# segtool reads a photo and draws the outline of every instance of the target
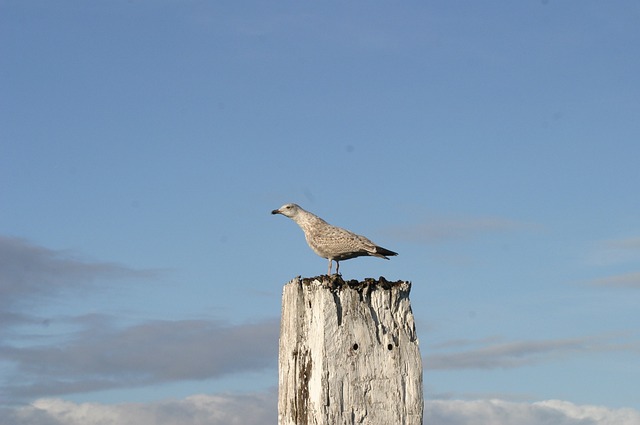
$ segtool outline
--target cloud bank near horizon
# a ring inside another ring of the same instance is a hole
[[[54,407],[64,405],[66,411],[91,410],[96,406],[112,416],[129,405],[75,404],[55,397],[71,394],[121,388],[133,388],[165,383],[214,379],[230,374],[276,368],[279,319],[274,318],[254,323],[234,324],[210,320],[150,320],[120,325],[117,317],[104,314],[88,314],[56,318],[52,322],[59,332],[16,332],[21,326],[40,325],[49,320],[33,316],[28,301],[59,296],[71,292],[79,292],[87,284],[106,279],[135,278],[148,274],[121,265],[80,260],[63,251],[41,247],[24,240],[0,236],[0,364],[6,372],[0,387],[0,403],[19,403],[36,400],[30,407],[12,409],[5,404],[4,411],[0,406],[0,417],[31,418],[29,424],[74,424],[68,417],[61,418]],[[477,340],[448,341],[432,347],[425,359],[425,370],[509,369],[563,359],[570,355],[587,355],[594,352],[610,351],[639,352],[640,346],[635,335],[623,334],[557,339],[506,341],[499,337]],[[204,395],[214,412],[228,411],[236,400],[235,396],[226,395],[211,401]],[[177,404],[166,406],[161,401],[158,409],[196,409],[190,397]],[[454,413],[445,411],[450,402],[440,405],[433,401],[429,415],[445,414],[450,419]],[[501,405],[485,405],[483,409],[497,415]],[[138,412],[144,412],[157,404],[136,404]],[[255,414],[263,419],[270,410],[266,407]],[[198,415],[208,418],[210,413],[199,411]],[[578,422],[582,425],[601,422]],[[203,423],[212,423],[210,419],[203,419]],[[247,424],[248,418],[238,423]],[[511,412],[515,405],[508,405]]]
[[[257,425],[277,423],[277,391],[273,389],[263,393],[194,395],[181,400],[168,400],[145,403],[102,404],[98,403],[77,403],[55,398],[37,400],[29,406],[0,409],[0,414],[5,420],[4,425],[228,425],[232,424]],[[425,403],[424,422],[442,425],[474,425],[483,424],[520,425],[539,425],[547,422],[556,425],[637,425],[640,421],[640,411],[629,408],[614,409],[595,405],[581,405],[559,400],[550,400],[532,403],[514,402],[499,400],[432,400]]]

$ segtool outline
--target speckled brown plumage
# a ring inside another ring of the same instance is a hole
[[[376,245],[366,237],[359,235],[342,228],[330,225],[326,221],[295,204],[285,204],[280,208],[272,211],[272,214],[281,214],[294,220],[304,232],[307,243],[317,255],[329,260],[329,270],[327,274],[331,275],[332,261],[336,261],[336,275],[339,271],[339,261],[345,260],[361,256],[373,256],[386,259],[390,256],[398,255],[397,253]]]

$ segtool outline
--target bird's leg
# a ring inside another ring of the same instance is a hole
[[[336,275],[339,275],[339,261],[336,260]]]
[[[328,276],[331,276],[332,263],[332,259],[329,259],[328,268]]]

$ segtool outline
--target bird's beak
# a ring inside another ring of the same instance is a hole
[[[278,209],[274,210],[270,213],[273,214],[281,214],[281,211]]]

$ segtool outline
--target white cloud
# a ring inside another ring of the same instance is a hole
[[[127,403],[110,405],[97,403],[76,403],[60,399],[40,399],[28,406],[0,409],[0,415],[4,418],[3,425],[260,425],[277,423],[277,394],[275,389],[264,393],[240,394],[195,395],[181,400],[169,400],[146,403]],[[442,425],[540,425],[544,424],[563,425],[640,425],[640,411],[629,408],[614,409],[601,406],[574,404],[566,401],[552,400],[534,403],[514,402],[499,400],[432,400],[425,403],[424,423]]]
[[[29,406],[0,410],[0,415],[5,418],[2,425],[254,425],[275,424],[277,420],[277,395],[274,390],[264,393],[233,395],[229,394],[209,395],[194,395],[182,400],[170,400],[147,403],[127,403],[110,405],[98,403],[76,403],[60,399],[38,399]]]
[[[453,425],[540,425],[544,424],[563,425],[640,425],[640,412],[633,409],[612,409],[600,406],[578,405],[569,402],[553,400],[534,403],[520,403],[497,400],[479,400],[473,401],[451,400],[426,402],[424,424]]]

